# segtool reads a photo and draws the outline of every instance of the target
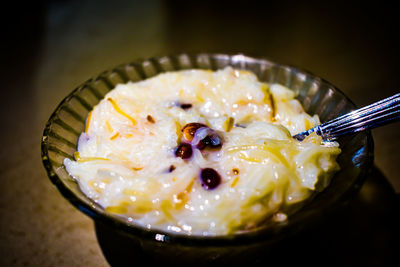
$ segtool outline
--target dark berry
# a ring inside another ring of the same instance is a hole
[[[218,148],[222,146],[220,138],[217,134],[212,134],[214,135],[209,135],[204,138],[205,139],[200,140],[196,147],[201,150],[202,150],[207,147],[214,148]]]
[[[177,168],[173,165],[171,165],[169,168],[169,172],[172,172]]]
[[[188,109],[192,107],[192,104],[188,103],[181,103],[180,106],[182,109]]]
[[[192,146],[189,144],[185,143],[181,143],[176,149],[175,151],[175,155],[178,157],[181,157],[183,159],[187,159],[191,157],[192,155]]]
[[[221,178],[217,171],[211,168],[204,168],[206,169],[202,169],[201,172],[200,176],[202,187],[207,190],[210,190],[215,188],[220,184],[221,180]]]
[[[200,142],[196,145],[196,149],[197,147],[200,151],[201,150],[205,149],[210,142],[208,135],[207,137],[206,137],[203,139],[199,141]]]

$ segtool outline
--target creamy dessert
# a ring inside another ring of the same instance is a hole
[[[85,131],[80,135],[75,160],[65,159],[64,164],[67,170],[76,180],[83,192],[109,212],[124,216],[127,221],[149,228],[194,235],[224,235],[251,229],[268,220],[287,220],[286,212],[295,204],[304,201],[316,190],[321,190],[327,186],[333,173],[339,169],[336,159],[340,151],[336,142],[324,143],[319,136],[311,135],[301,143],[290,136],[320,124],[318,116],[306,114],[293,91],[279,84],[268,84],[258,81],[256,75],[248,71],[227,68],[218,71],[190,70],[164,73],[143,81],[117,85],[88,115]]]

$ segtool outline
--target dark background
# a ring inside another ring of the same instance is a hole
[[[59,102],[79,84],[104,70],[135,59],[185,52],[243,53],[252,56],[262,56],[281,63],[294,65],[312,72],[337,86],[360,107],[399,92],[400,84],[400,66],[398,9],[395,5],[359,2],[336,2],[313,1],[309,2],[259,1],[171,1],[66,1],[38,1],[28,5],[20,3],[3,5],[1,12],[1,64],[0,199],[0,266],[107,266],[96,239],[91,220],[71,206],[58,192],[47,177],[40,160],[40,142],[45,123]],[[396,193],[400,193],[400,128],[398,123],[373,130],[375,145],[375,166],[365,185],[352,203],[324,229],[331,229],[327,235],[314,234],[312,250],[322,254],[321,247],[329,259],[343,264],[346,257],[351,257],[351,263],[358,265],[400,265],[397,222],[399,207]]]

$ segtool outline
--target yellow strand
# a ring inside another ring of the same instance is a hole
[[[120,108],[113,99],[109,98],[106,99],[113,105],[113,106],[116,111],[122,115],[127,118],[131,121],[133,125],[136,125],[137,123],[135,119],[130,116],[121,109]]]

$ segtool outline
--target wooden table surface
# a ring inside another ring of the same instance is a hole
[[[345,3],[325,4],[316,1],[312,4],[259,1],[201,1],[194,3],[190,1],[60,1],[37,1],[27,6],[14,5],[4,8],[2,44],[2,86],[0,172],[0,266],[109,266],[96,239],[93,222],[64,199],[48,179],[40,159],[40,142],[45,123],[59,102],[80,83],[108,68],[139,58],[186,52],[209,52],[238,53],[266,57],[278,62],[297,66],[310,71],[336,85],[360,107],[400,92],[400,60],[399,43],[396,39],[399,27],[396,8],[388,4],[384,6]],[[371,265],[399,266],[398,229],[392,225],[399,215],[398,195],[400,191],[400,123],[373,130],[375,145],[375,165],[372,173],[348,210],[343,213],[349,223],[340,223],[335,232],[323,240],[313,237],[329,251],[328,255],[347,255],[354,258],[349,262]],[[353,249],[355,254],[347,252]]]

